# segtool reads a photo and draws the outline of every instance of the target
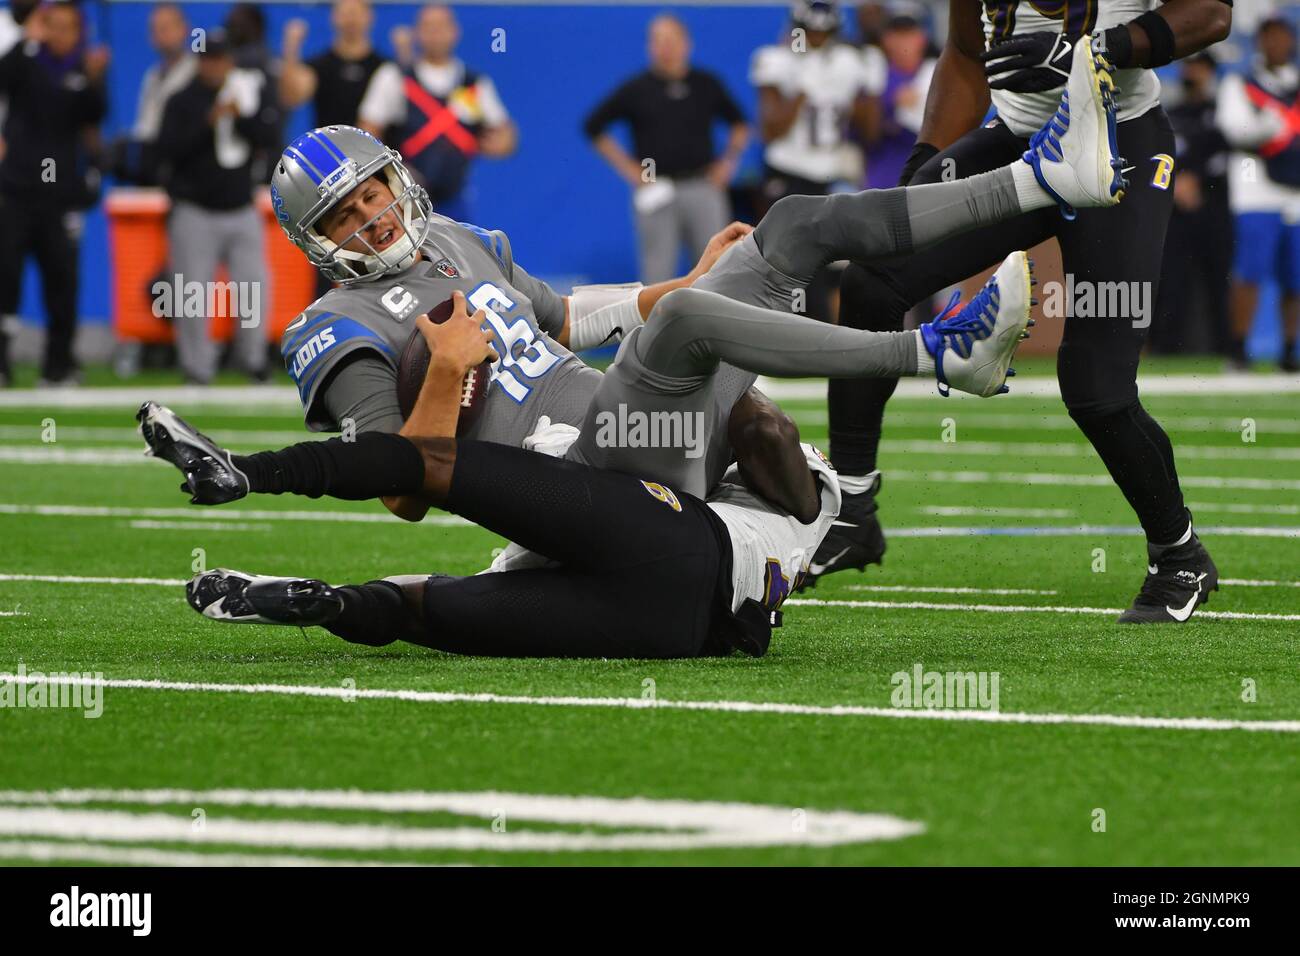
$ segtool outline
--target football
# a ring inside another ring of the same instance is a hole
[[[409,417],[414,408],[426,376],[430,359],[430,350],[418,328],[413,330],[399,358],[396,390],[400,410],[404,420]],[[485,359],[481,364],[467,372],[462,384],[457,434],[462,436],[471,428],[481,414],[485,403],[487,390],[491,382],[491,362]],[[428,316],[433,323],[441,324],[451,317],[454,299],[449,298],[429,311]]]

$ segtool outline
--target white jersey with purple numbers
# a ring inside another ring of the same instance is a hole
[[[467,297],[469,311],[484,310],[498,360],[492,365],[492,378],[482,414],[463,437],[519,446],[543,414],[553,422],[579,425],[600,380],[600,373],[588,367],[554,339],[564,323],[564,302],[553,290],[515,265],[505,234],[438,217],[421,249],[423,257],[405,271],[333,290],[311,305],[283,333],[281,349],[287,369],[299,391],[310,430],[339,430],[322,400],[322,386],[343,358],[361,350],[380,358],[393,369],[395,384],[398,359],[415,328],[415,319],[460,291]]]
[[[1161,5],[1158,0],[995,0],[981,0],[986,47],[1014,36],[1040,32],[1065,33],[1074,39],[1128,22]],[[999,116],[1018,136],[1030,136],[1043,126],[1058,109],[1063,87],[1039,93],[1021,93],[993,90],[991,98]],[[1119,123],[1139,117],[1160,103],[1160,83],[1154,72],[1145,68],[1116,71],[1115,79],[1120,91],[1117,101]],[[956,2],[981,2],[977,0],[952,0]]]
[[[747,599],[753,599],[772,612],[778,609],[806,572],[812,558],[840,511],[841,495],[837,474],[823,455],[812,444],[804,443],[802,447],[809,467],[818,482],[821,509],[816,521],[805,525],[792,516],[779,510],[741,484],[736,467],[732,467],[707,499],[707,504],[726,524],[732,545],[732,610],[737,612]]]

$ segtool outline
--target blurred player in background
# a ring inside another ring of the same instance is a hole
[[[1260,284],[1275,279],[1281,291],[1284,343],[1280,366],[1291,373],[1300,369],[1296,349],[1300,318],[1300,144],[1294,112],[1300,102],[1300,69],[1297,65],[1295,28],[1285,19],[1271,18],[1261,23],[1256,39],[1258,50],[1248,75],[1228,75],[1220,85],[1217,114],[1219,127],[1236,152],[1229,163],[1230,197],[1236,225],[1236,257],[1231,301],[1232,337],[1230,364],[1237,369],[1248,369],[1245,343],[1257,311]]]
[[[98,201],[99,179],[92,152],[108,105],[104,82],[109,57],[106,48],[86,49],[83,10],[71,2],[43,6],[27,20],[28,39],[10,49],[0,61],[0,95],[9,97],[3,132],[5,148],[0,170],[0,384],[10,384],[10,371],[7,352],[8,327],[17,321],[25,260],[33,255],[39,268],[46,315],[46,338],[40,380],[47,385],[75,385],[78,370],[73,351],[78,315],[79,261],[82,211]]]
[[[859,143],[874,143],[879,130],[879,96],[885,83],[878,56],[868,56],[840,40],[841,12],[838,4],[829,0],[798,0],[791,6],[791,29],[783,42],[758,49],[751,60],[750,81],[759,91],[759,131],[764,144],[765,172],[759,211],[790,195],[826,195],[840,184],[857,184],[863,180],[861,151],[847,136],[851,126]],[[829,320],[838,312],[835,302],[836,272],[828,269],[807,290],[807,313],[818,319]]]
[[[432,199],[435,210],[456,220],[471,221],[473,217],[466,190],[470,164],[478,154],[499,159],[513,154],[517,146],[517,131],[490,77],[470,68],[454,54],[460,40],[460,28],[451,9],[443,5],[429,5],[419,9],[415,30],[419,59],[407,68],[391,62],[376,69],[359,108],[359,126],[398,149]]]
[[[844,278],[841,324],[880,330],[901,328],[906,311],[918,301],[983,270],[1011,249],[1029,249],[1055,235],[1075,288],[1115,283],[1128,290],[1129,307],[1116,315],[1066,317],[1057,365],[1062,400],[1136,513],[1147,536],[1148,575],[1122,622],[1186,621],[1217,583],[1217,570],[1193,530],[1178,481],[1171,442],[1138,400],[1137,368],[1158,287],[1165,232],[1173,201],[1173,134],[1159,101],[1159,83],[1153,70],[1228,36],[1232,8],[1222,0],[1103,0],[1097,3],[1047,5],[951,0],[948,40],[935,71],[919,139],[899,182],[928,183],[978,174],[1022,153],[1039,127],[1056,113],[1077,37],[1091,35],[1115,67],[1119,92],[1118,153],[1126,158],[1132,187],[1119,209],[1082,212],[1066,221],[1052,212],[1040,212],[943,243],[916,256],[849,267]],[[810,577],[880,561],[885,547],[874,496],[880,484],[876,458],[884,409],[896,381],[831,383],[829,393],[831,452],[845,491],[843,512],[815,560]],[[998,117],[981,126],[991,101]],[[1135,301],[1147,302],[1145,316],[1132,310]]]
[[[683,245],[692,261],[701,255],[711,236],[723,228],[732,216],[727,191],[750,135],[743,114],[716,74],[690,66],[691,38],[686,27],[677,17],[665,13],[652,19],[648,32],[649,68],[627,80],[596,106],[586,119],[584,131],[602,157],[633,190],[641,279],[647,285],[677,276]],[[630,128],[635,155],[629,155],[607,128],[624,120]],[[729,134],[722,156],[716,153],[713,132],[717,122],[727,123]]]

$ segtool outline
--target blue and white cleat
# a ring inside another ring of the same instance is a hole
[[[955,294],[944,314],[919,328],[924,347],[933,358],[940,393],[946,397],[949,387],[984,397],[1010,391],[1004,381],[1015,373],[1009,366],[1019,341],[1028,337],[1032,299],[1032,263],[1026,252],[1018,251],[1009,255],[981,290],[959,311],[953,312],[960,293]]]
[[[1123,160],[1117,152],[1115,85],[1111,67],[1101,54],[1094,51],[1089,37],[1085,36],[1075,44],[1071,71],[1057,113],[1030,139],[1029,148],[1022,157],[1032,168],[1038,184],[1060,205],[1063,216],[1068,220],[1075,219],[1077,207],[1102,207],[1118,205],[1128,184],[1122,174]]]

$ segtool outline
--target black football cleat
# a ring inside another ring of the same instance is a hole
[[[165,406],[146,401],[138,411],[136,417],[149,454],[172,463],[184,474],[186,480],[181,490],[190,492],[192,504],[214,505],[227,503],[245,497],[249,492],[250,485],[247,476],[234,465],[230,453],[199,432]]]
[[[1218,570],[1199,538],[1193,534],[1188,543],[1156,551],[1148,547],[1149,559],[1148,574],[1140,591],[1133,603],[1118,619],[1118,623],[1183,623],[1188,621],[1198,606],[1209,601],[1211,591],[1218,589]]]
[[[229,623],[255,623],[298,626],[302,627],[326,624],[335,620],[343,610],[343,601],[337,590],[319,580],[265,577],[224,569],[216,569],[197,576],[186,584],[187,601],[196,611],[208,618]]]
[[[880,472],[875,472],[869,490],[860,493],[843,495],[840,512],[814,556],[797,590],[804,590],[814,587],[821,576],[849,569],[864,570],[868,564],[881,564],[886,548],[886,541],[877,516],[878,507],[876,497],[881,485]]]

